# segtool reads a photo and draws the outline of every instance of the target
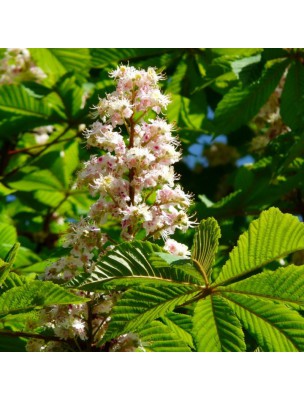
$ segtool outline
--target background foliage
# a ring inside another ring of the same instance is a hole
[[[194,203],[191,211],[200,220],[212,216],[218,221],[222,235],[213,270],[215,279],[241,233],[245,232],[250,224],[262,211],[274,206],[303,220],[304,212],[303,194],[304,142],[304,52],[300,49],[29,49],[35,64],[43,70],[48,77],[40,83],[25,80],[16,84],[0,86],[0,143],[1,149],[0,172],[1,177],[0,190],[0,258],[4,259],[16,241],[21,243],[13,268],[15,279],[27,281],[39,276],[49,262],[64,254],[61,244],[61,237],[69,223],[85,216],[93,199],[85,192],[73,188],[73,183],[82,161],[88,160],[91,151],[85,147],[82,132],[85,126],[91,125],[90,111],[98,99],[114,89],[107,73],[122,62],[142,68],[154,66],[162,70],[167,78],[163,83],[163,90],[171,95],[172,101],[167,111],[167,119],[178,126],[177,133],[182,144],[184,159],[174,167],[181,176],[180,181],[185,190],[194,193]],[[303,264],[303,252],[299,252],[268,264],[264,272],[273,270],[283,263]],[[25,347],[22,339],[2,337],[0,341],[0,350],[21,350]],[[244,331],[248,351],[256,350],[256,339],[250,333],[250,326],[245,326]],[[225,316],[228,301],[233,298],[233,294],[226,294],[225,302],[216,298],[214,306]],[[176,239],[191,246],[194,232],[190,231],[185,234],[176,234]],[[2,328],[16,330],[21,324],[11,319],[1,319]],[[149,337],[149,330],[160,329],[160,321],[153,321],[149,327],[143,328],[142,337]],[[176,316],[172,312],[163,326],[172,327]],[[37,128],[47,126],[48,138],[41,144],[42,131]],[[115,238],[118,233],[109,222],[105,229]],[[204,313],[208,315],[211,305],[206,303]],[[192,340],[185,329],[186,343]],[[52,295],[62,299],[53,287]],[[68,303],[72,299],[65,299],[62,304]],[[5,49],[0,49],[1,57]],[[241,329],[236,323],[236,330]]]

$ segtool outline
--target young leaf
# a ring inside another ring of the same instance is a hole
[[[300,222],[297,218],[289,214],[283,214],[278,208],[270,208],[269,210],[262,212],[259,218],[251,223],[248,231],[242,234],[239,239],[237,245],[230,253],[229,258],[215,282],[216,285],[222,285],[242,277],[247,274],[256,270],[268,263],[298,250],[304,249],[304,224]]]
[[[236,352],[245,351],[244,335],[240,323],[227,301],[219,296],[213,295],[199,301],[195,307],[193,321],[193,334],[197,347],[197,351],[206,352],[220,352],[225,351]]]
[[[0,317],[3,317],[9,314],[13,314],[22,313],[41,308],[55,304],[75,304],[87,302],[89,299],[72,294],[58,285],[51,282],[34,281],[18,287],[14,287],[1,295],[0,300]]]
[[[217,251],[219,239],[221,236],[220,229],[217,222],[214,218],[208,218],[208,219],[201,221],[199,225],[195,234],[194,239],[191,255],[192,260],[208,283],[208,278],[210,277],[211,269],[214,261],[215,255]]]
[[[257,341],[264,351],[277,351],[281,352],[300,351],[304,351],[304,319],[295,311],[290,309],[283,305],[272,302],[249,297],[244,295],[231,293],[223,293],[222,295],[229,300],[230,305],[244,326]]]

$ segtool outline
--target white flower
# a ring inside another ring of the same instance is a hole
[[[170,253],[177,256],[186,256],[184,257],[190,256],[190,252],[187,246],[174,240],[175,239],[168,239],[166,240],[164,248],[166,250]]]

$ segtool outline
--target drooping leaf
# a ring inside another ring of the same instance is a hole
[[[201,102],[196,101],[192,96],[190,101],[190,99],[184,96],[178,95],[172,95],[172,102],[168,105],[167,116],[168,120],[175,123],[182,128],[184,127],[202,133],[200,129],[203,121],[205,118],[205,112],[207,109],[207,105],[205,97],[201,97],[200,94],[195,94],[200,98]]]
[[[210,203],[205,199],[201,195],[201,200],[204,199],[203,203],[205,204],[198,203],[197,207],[198,213],[199,218],[205,218],[209,216],[214,216],[217,218],[221,218],[225,217],[231,213],[235,210],[238,210],[243,201],[243,192],[241,189],[235,191],[224,197],[216,203]]]
[[[236,283],[223,287],[219,287],[218,290],[222,292],[242,294],[255,298],[268,300],[272,300],[276,302],[282,302],[294,307],[303,309],[304,305],[304,265],[300,266],[291,265],[289,266],[280,268],[274,271],[266,271]]]
[[[10,314],[24,313],[36,309],[42,308],[54,304],[76,304],[85,302],[90,300],[71,293],[58,285],[51,282],[34,281],[18,287],[14,287],[1,295],[0,300],[0,318]]]
[[[17,233],[15,227],[11,225],[3,223],[0,223],[0,244],[8,244],[12,245],[16,242],[17,238]]]
[[[2,85],[0,88],[0,115],[3,119],[4,116],[22,116],[34,118],[38,119],[43,125],[43,119],[46,124],[52,112],[51,108],[43,101],[34,97],[29,94],[27,90],[20,85]]]
[[[249,297],[245,295],[230,293],[221,293],[226,298],[228,299],[230,304],[237,316],[244,326],[257,341],[264,351],[277,351],[281,352],[304,351],[304,320],[297,312],[281,304],[277,304],[273,302]]]
[[[210,277],[211,269],[214,262],[216,251],[217,253],[219,239],[221,236],[220,229],[217,222],[214,218],[208,218],[208,219],[201,221],[196,231],[194,238],[193,245],[191,253],[191,257],[196,266],[198,267],[202,274],[207,279]]]
[[[295,129],[304,128],[304,67],[300,61],[294,61],[288,71],[281,98],[281,105],[280,110],[283,120],[290,128]]]
[[[0,331],[0,352],[25,352],[26,350],[25,346],[26,344],[26,340],[18,337],[13,337],[7,336],[1,333]]]
[[[55,175],[47,169],[37,171],[30,173],[26,174],[21,180],[10,181],[9,185],[13,188],[22,191],[44,190],[48,190],[52,191],[62,189],[62,185]]]
[[[136,49],[114,49],[106,48],[100,49],[94,48],[90,50],[92,59],[92,66],[95,68],[100,68],[104,67],[113,63],[125,62],[138,59],[145,57],[158,56],[166,52],[166,49],[142,49],[144,48]]]
[[[60,151],[56,152],[57,156],[55,161],[50,167],[51,172],[59,179],[65,188],[70,188],[72,180],[72,175],[79,165],[79,148],[77,140],[75,140],[68,143],[65,143]]]
[[[244,335],[239,321],[231,308],[227,302],[219,296],[211,295],[204,299],[198,301],[194,310],[193,325],[193,335],[197,347],[197,351],[204,352],[218,352],[227,351],[231,352],[240,351],[245,351],[246,345],[245,347]]]
[[[55,85],[55,91],[59,96],[62,102],[62,107],[65,114],[68,120],[75,119],[81,111],[82,107],[83,97],[84,93],[84,89],[76,83],[76,77],[72,73],[68,73],[61,78]]]
[[[74,48],[52,48],[44,49],[38,48],[40,49],[30,49],[31,54],[37,65],[46,73],[47,77],[44,81],[54,85],[58,78],[72,70],[79,81],[83,81],[88,75],[91,59],[89,49]]]
[[[258,269],[274,260],[285,256],[298,250],[304,249],[304,224],[300,222],[297,218],[289,214],[284,214],[278,209],[274,207],[262,212],[259,218],[251,223],[247,232],[243,233],[240,237],[236,246],[230,253],[229,258],[215,282],[216,285],[230,282]]]
[[[215,112],[215,124],[217,132],[223,134],[228,133],[238,128],[247,123],[258,113],[260,109],[266,102],[278,84],[289,62],[287,59],[276,63],[264,71],[261,79],[248,86],[237,85],[228,92],[219,103]]]
[[[163,316],[168,312],[172,311],[175,307],[188,301],[200,292],[196,288],[180,285],[171,286],[155,287],[151,286],[139,287],[134,289],[128,290],[116,304],[112,311],[110,324],[103,341],[105,341],[124,333],[130,332],[134,332],[143,327],[148,323],[158,318]]]

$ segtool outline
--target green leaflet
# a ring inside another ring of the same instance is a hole
[[[50,84],[54,84],[58,78],[70,71],[73,71],[77,79],[81,82],[85,80],[88,75],[90,66],[91,59],[89,49],[82,49],[80,48],[76,49],[62,48],[34,49],[30,49],[31,54],[37,65],[46,73],[47,77],[44,81]]]
[[[10,181],[9,185],[13,188],[21,191],[30,192],[36,190],[41,190],[54,191],[63,190],[63,187],[61,183],[53,173],[47,169],[36,171],[28,173],[23,176],[21,180],[15,181]]]
[[[212,295],[202,300],[199,300],[195,307],[193,319],[193,335],[197,347],[197,351],[204,352],[218,352],[227,351],[231,352],[240,351],[245,351],[244,335],[240,323],[227,301],[219,296]]]
[[[0,87],[0,114],[1,118],[9,116],[11,117],[18,116],[31,117],[39,120],[42,125],[43,123],[43,119],[46,124],[52,112],[51,108],[41,99],[37,99],[29,94],[27,90],[23,86],[19,85],[4,85]]]
[[[16,337],[6,337],[1,335],[0,346],[0,352],[24,352],[26,351],[25,347],[26,341],[23,339]]]
[[[294,61],[291,66],[288,72],[281,99],[281,107],[280,109],[283,120],[290,128],[295,129],[303,128],[304,124],[304,67],[300,61]]]
[[[213,218],[208,218],[208,219],[201,221],[196,231],[194,238],[193,245],[191,253],[191,257],[195,265],[200,271],[208,282],[211,272],[211,268],[214,262],[216,251],[217,253],[219,239],[221,236],[220,229],[215,219]]]
[[[192,318],[190,315],[173,312],[169,312],[163,317],[161,319],[170,329],[173,332],[182,340],[186,343],[192,348],[194,348],[193,338],[191,334],[192,326]]]
[[[2,285],[6,278],[9,273],[10,268],[9,264],[5,262],[1,259],[0,260],[0,286]]]
[[[216,285],[222,285],[242,277],[245,275],[258,269],[264,265],[274,260],[287,255],[298,250],[304,249],[304,225],[295,217],[289,214],[283,214],[278,208],[270,208],[269,210],[262,212],[259,218],[251,223],[248,231],[241,235],[236,246],[230,253],[229,258],[215,282]]]
[[[274,271],[267,271],[230,285],[223,287],[219,287],[218,290],[223,293],[228,293],[243,294],[254,298],[274,301],[284,303],[299,309],[303,309],[304,305],[304,265],[300,266],[291,265],[289,266],[280,268]]]
[[[193,261],[189,258],[178,256],[173,255],[168,253],[163,253],[157,252],[152,254],[149,258],[154,268],[170,268],[172,273],[176,273],[172,271],[173,269],[180,270],[184,274],[192,276],[198,284],[205,285],[204,279],[202,275],[200,270],[198,270],[196,266],[193,265]]]
[[[0,300],[0,317],[3,317],[9,314],[24,313],[32,310],[42,308],[54,304],[69,304],[73,303],[76,304],[85,302],[89,300],[83,297],[80,297],[69,292],[58,285],[51,282],[34,281],[18,287],[14,287],[1,295]]]
[[[150,322],[158,318],[163,316],[168,312],[173,310],[176,306],[181,305],[194,297],[200,292],[192,287],[178,285],[155,287],[151,286],[139,287],[135,289],[128,290],[113,308],[110,324],[103,341],[105,341],[124,333],[132,331],[136,331]]]
[[[229,303],[244,326],[255,338],[264,351],[276,351],[283,352],[304,351],[304,319],[295,311],[288,308],[284,305],[276,304],[272,302],[249,297],[244,295],[231,293],[223,293],[222,295],[229,300]]]
[[[17,239],[17,233],[15,227],[11,225],[4,223],[0,223],[0,245],[4,244],[8,244],[12,246],[16,241]]]
[[[6,256],[4,262],[1,258],[0,261],[0,288],[7,278],[12,268],[16,258],[20,245],[19,243],[15,243],[13,247],[11,249]]]
[[[265,104],[269,97],[276,87],[290,61],[285,59],[285,60],[277,62],[263,72],[261,79],[248,86],[244,87],[240,84],[234,87],[222,98],[217,107],[215,113],[215,124],[217,132],[221,134],[225,133],[229,133],[247,123],[258,113],[261,107]]]
[[[0,289],[0,295],[9,290],[15,287],[19,287],[29,282],[28,281],[24,276],[20,275],[17,274],[13,272],[9,272],[9,273],[6,278]]]
[[[151,56],[155,56],[159,57],[162,54],[168,52],[164,49],[142,49],[144,48],[136,49],[129,49],[131,48],[123,49],[115,49],[105,48],[101,49],[97,48],[94,48],[90,50],[92,61],[92,66],[95,68],[102,68],[108,65],[114,64],[113,65],[117,64],[121,61],[125,60],[129,60]],[[169,49],[169,51],[173,51],[173,49]]]
[[[137,284],[168,284],[177,283],[191,285],[200,285],[196,278],[180,269],[164,267],[155,267],[152,263],[149,258],[154,252],[159,252],[163,249],[156,245],[148,242],[135,241],[130,243],[124,243],[115,247],[112,251],[109,251],[105,257],[101,260],[93,273],[88,276],[87,274],[81,274],[66,285],[69,287],[77,287],[83,290],[100,290],[107,288],[121,286],[127,286]]]
[[[191,350],[188,343],[180,337],[180,335],[169,327],[159,321],[154,321],[139,330],[137,333],[141,341],[143,347],[145,351],[162,352],[190,352]]]

